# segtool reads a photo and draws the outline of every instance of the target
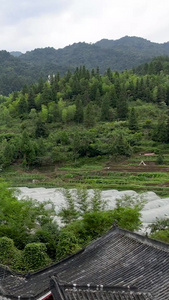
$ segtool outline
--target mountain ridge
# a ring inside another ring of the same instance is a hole
[[[83,42],[73,43],[73,44],[60,49],[56,49],[53,47],[38,48],[27,52],[19,56],[21,60],[29,63],[32,61],[37,64],[42,61],[48,63],[52,60],[56,64],[64,66],[68,69],[73,67],[77,67],[81,65],[85,65],[88,69],[99,67],[102,74],[109,67],[113,70],[121,71],[125,69],[129,69],[135,67],[140,64],[148,61],[156,56],[169,55],[169,42],[163,43],[164,44],[155,43],[140,37],[134,37],[126,36],[117,40],[113,40],[103,39],[95,43],[91,44]]]
[[[12,55],[17,56],[23,55],[29,52],[31,52],[38,49],[52,48],[55,50],[62,50],[65,48],[69,47],[73,45],[82,44],[96,45],[100,44],[100,46],[102,42],[109,42],[113,44],[118,44],[124,41],[128,40],[132,40],[137,39],[138,41],[142,41],[146,42],[150,44],[159,45],[168,45],[169,48],[169,41],[163,42],[162,43],[154,42],[145,38],[134,36],[130,36],[126,35],[118,39],[114,39],[102,38],[102,39],[97,41],[94,43],[80,42],[82,41],[72,43],[72,44],[67,45],[63,47],[56,48],[52,46],[40,47],[35,48],[31,50],[27,50],[27,51],[23,53],[24,52],[13,50],[14,51],[9,51],[5,50],[8,52]]]
[[[12,91],[21,89],[26,84],[31,84],[36,81],[41,77],[46,80],[48,75],[59,73],[62,75],[69,70],[72,71],[83,65],[89,70],[96,69],[98,66],[101,74],[103,74],[109,68],[113,71],[121,71],[134,68],[143,63],[150,62],[150,60],[157,56],[165,56],[169,55],[169,42],[161,44],[151,42],[143,38],[126,36],[116,40],[103,39],[93,44],[90,43],[80,42],[62,48],[56,49],[52,47],[38,48],[27,52],[23,54],[17,52],[12,52],[8,55],[12,56],[8,59],[1,58],[2,51],[0,51],[0,64],[1,68],[0,81],[0,94],[6,95],[12,92]]]

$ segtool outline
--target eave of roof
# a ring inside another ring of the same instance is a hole
[[[72,285],[64,284],[60,284],[58,278],[54,276],[53,275],[50,281],[50,284],[53,297],[54,300],[109,300],[152,300],[153,298],[151,294],[146,292],[140,291],[139,292],[137,288],[128,287],[112,286],[106,287],[101,285],[93,286],[89,285],[85,286],[77,286],[76,284]]]

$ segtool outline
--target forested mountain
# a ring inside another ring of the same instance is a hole
[[[20,56],[20,59],[25,62],[34,63],[37,65],[43,64],[44,68],[49,69],[54,66],[60,71],[60,66],[66,70],[71,69],[71,70],[78,66],[85,65],[89,69],[96,68],[98,65],[102,74],[109,66],[113,70],[122,70],[130,68],[134,65],[146,61],[142,59],[138,59],[137,55],[131,52],[126,56],[123,51],[117,51],[113,49],[103,49],[100,47],[93,44],[78,43],[66,47],[62,49],[55,50],[54,48],[36,49],[25,54]]]
[[[14,51],[10,52],[10,54],[16,57],[17,57],[23,54],[22,52],[18,51]]]
[[[133,70],[136,74],[143,75],[149,74],[150,75],[154,75],[152,74],[159,75],[159,74],[168,75],[169,73],[169,56],[158,56],[160,57],[156,57],[149,63],[142,64],[133,69]]]
[[[0,94],[3,95],[7,95],[13,91],[16,91],[21,89],[24,85],[25,84],[31,84],[36,81],[41,76],[41,72],[37,68],[37,67],[32,64],[33,65],[28,65],[28,64],[22,61],[17,57],[12,56],[9,52],[8,52],[4,50],[0,52]]]
[[[117,51],[119,51],[127,55],[131,53],[136,55],[137,59],[145,58],[151,58],[157,56],[164,55],[168,55],[169,47],[169,42],[161,44],[155,43],[139,37],[132,37],[126,36],[118,40],[113,40],[103,39],[94,44],[104,49],[113,49]]]
[[[73,69],[78,66],[85,65],[89,69],[99,67],[102,74],[110,67],[112,71],[121,71],[125,69],[129,69],[142,63],[148,61],[152,58],[156,56],[169,55],[169,43],[160,44],[151,42],[142,38],[134,37],[129,37],[127,36],[118,40],[102,40],[94,44],[81,43],[77,43],[68,46],[62,49],[55,50],[54,48],[36,49],[20,56],[21,60],[31,63],[32,62],[38,65],[41,64],[46,67],[51,64],[59,67],[59,65],[68,69]]]
[[[99,157],[110,156],[114,157],[123,156],[129,156],[138,151],[144,151],[148,143],[148,151],[154,151],[159,147],[169,144],[169,119],[168,115],[169,99],[169,75],[162,72],[155,74],[138,75],[132,71],[117,72],[111,72],[110,67],[103,77],[99,72],[99,67],[95,70],[90,71],[84,67],[77,68],[74,72],[68,71],[65,75],[61,77],[57,74],[50,77],[45,83],[42,79],[37,83],[29,87],[25,86],[20,92],[14,92],[8,97],[1,96],[0,100],[1,104],[0,127],[1,132],[0,137],[0,163],[3,168],[17,162],[29,167],[30,166],[51,165],[57,163],[64,163],[68,161],[76,161],[77,158],[88,157]],[[153,65],[153,61],[147,67]],[[168,64],[168,57],[165,63]]]
[[[118,40],[102,40],[94,44],[78,43],[57,50],[53,48],[36,49],[32,51],[29,51],[24,54],[16,52],[10,54],[5,51],[0,51],[0,94],[7,95],[12,91],[21,89],[25,83],[30,84],[36,81],[41,77],[47,79],[48,74],[55,74],[59,72],[63,76],[67,70],[72,71],[83,65],[91,71],[94,68],[100,67],[99,68],[102,75],[109,68],[113,71],[121,71],[125,69],[129,69],[136,67],[140,64],[150,61],[153,57],[158,56],[169,55],[169,43],[160,44],[156,43],[153,43],[142,38],[127,36]]]

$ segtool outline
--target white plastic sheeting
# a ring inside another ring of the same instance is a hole
[[[138,194],[134,191],[130,190],[126,191],[111,190],[101,191],[102,198],[107,202],[107,208],[113,209],[116,203],[116,199],[123,197],[124,195],[135,196],[139,197],[147,202],[142,210],[142,221],[145,229],[150,223],[155,222],[156,218],[169,218],[169,198],[161,198],[153,192],[147,192],[142,194]],[[33,199],[37,199],[39,202],[44,201],[51,200],[55,206],[56,212],[58,212],[61,207],[64,203],[64,197],[61,189],[49,188],[32,188],[23,187],[19,188],[20,192],[18,199],[29,197]],[[92,193],[91,189],[88,193]]]

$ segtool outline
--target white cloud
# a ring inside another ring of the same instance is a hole
[[[155,42],[165,42],[169,40],[168,34],[169,22],[168,14],[169,6],[168,0],[141,0],[117,0],[63,0],[15,0],[1,0],[0,21],[0,33],[1,49],[5,49],[9,51],[16,50],[25,51],[40,47],[46,47],[50,46],[56,48],[61,48],[72,43],[81,41],[90,42],[95,42],[103,38],[113,39],[117,39],[126,35],[143,37]]]
[[[37,18],[37,17],[46,15],[46,14],[54,12],[56,16],[57,15],[60,14],[63,10],[71,4],[71,0],[40,0],[15,0],[17,1],[10,0],[6,1],[2,0],[4,2],[2,2],[0,14],[2,19],[9,24],[17,24],[22,20],[30,18]]]

